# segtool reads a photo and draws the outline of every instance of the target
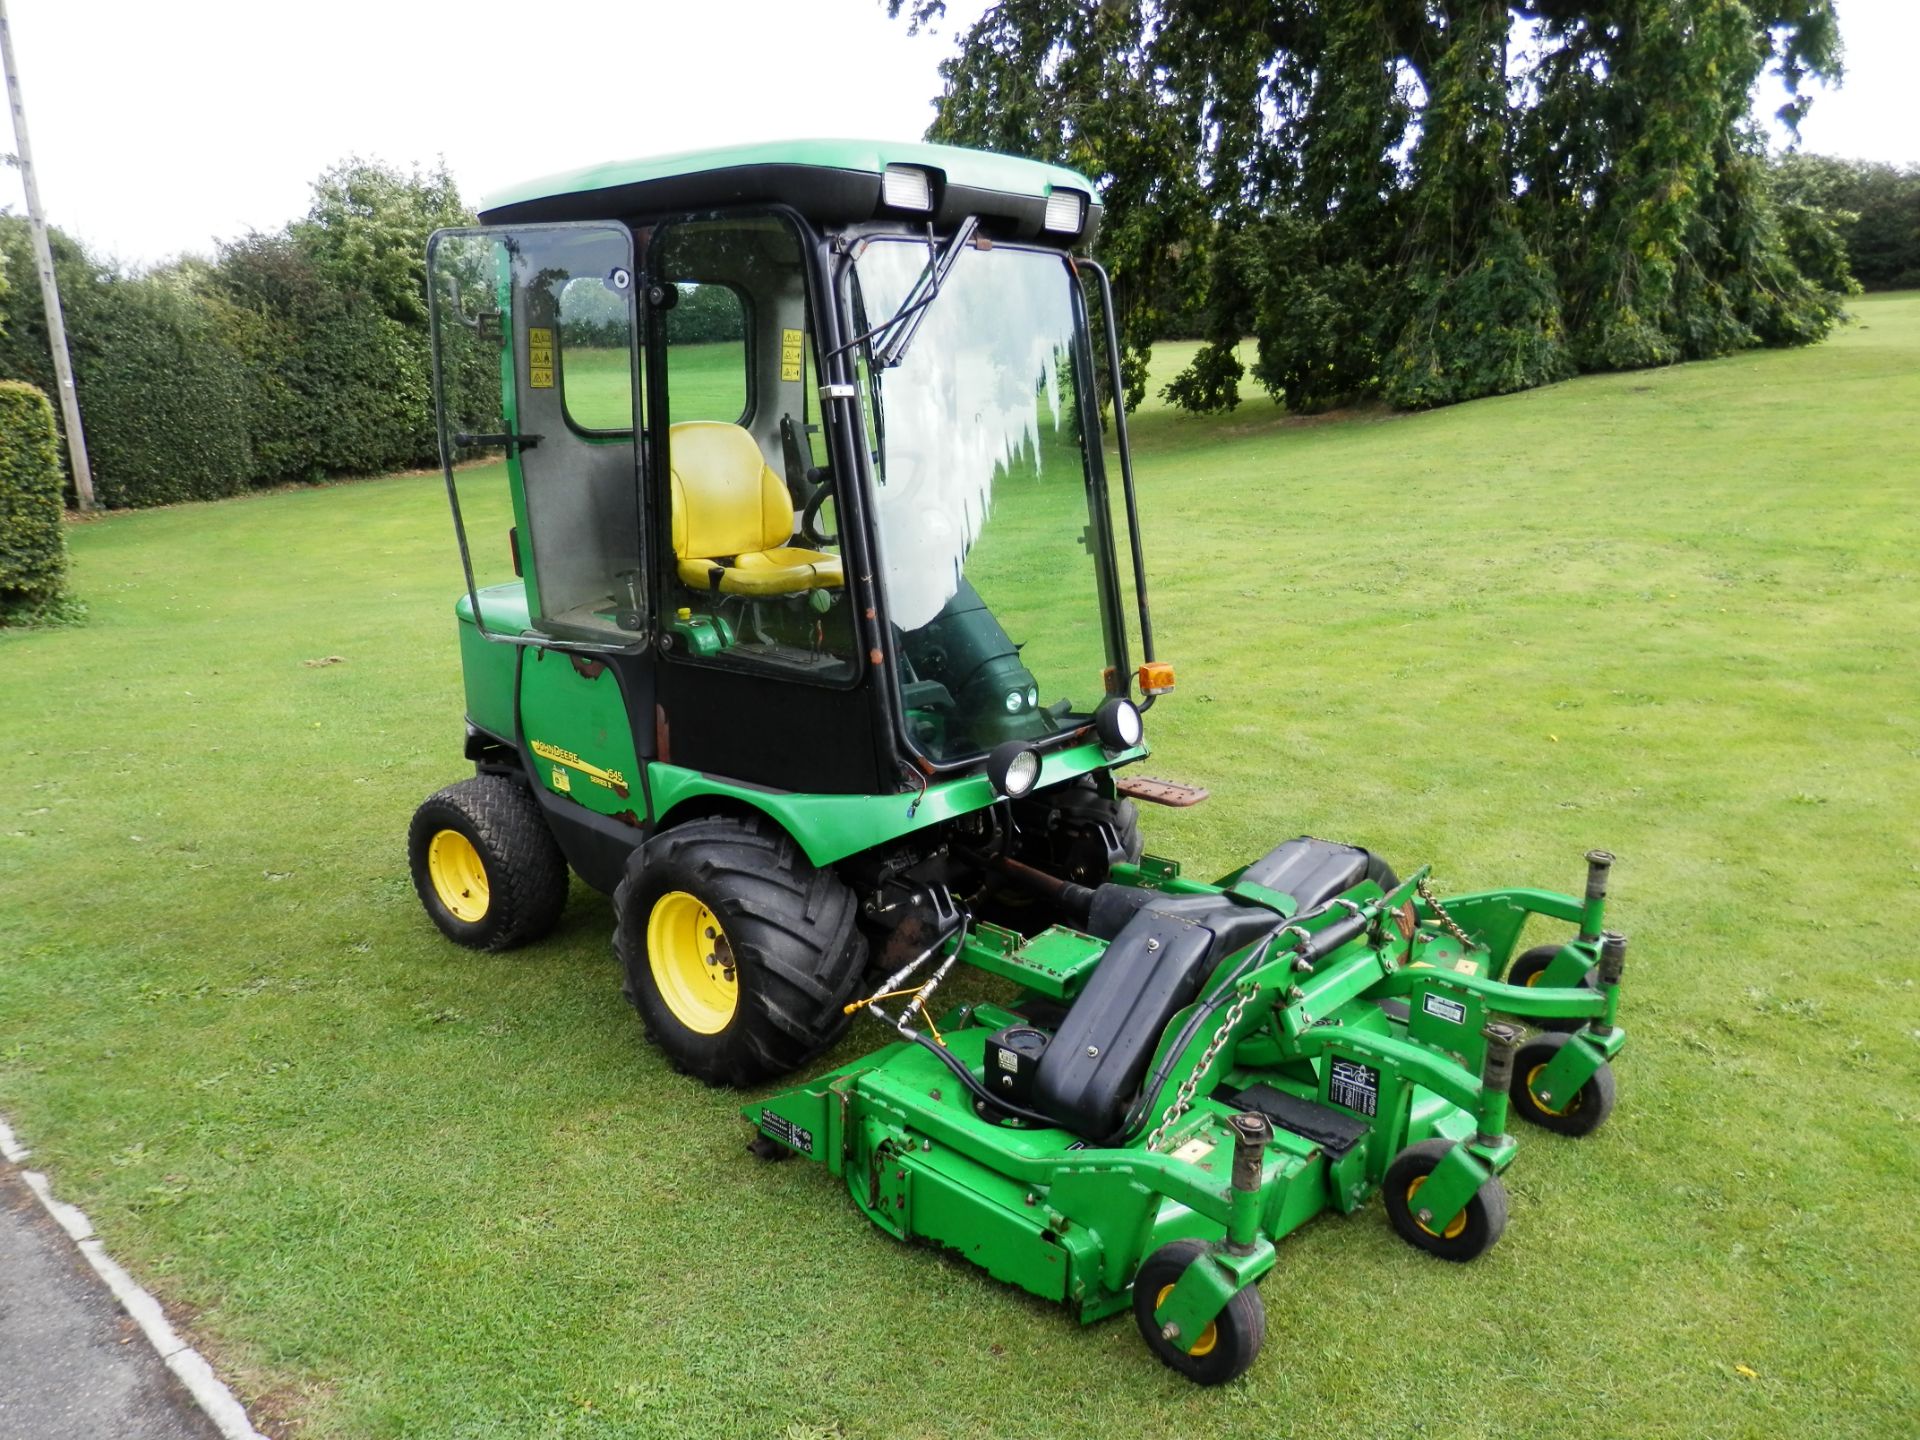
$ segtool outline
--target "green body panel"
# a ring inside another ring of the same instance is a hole
[[[602,163],[524,182],[486,195],[479,204],[480,213],[555,196],[609,189],[703,172],[772,165],[819,168],[879,175],[890,164],[905,164],[943,171],[949,184],[1042,198],[1058,186],[1095,194],[1091,180],[1070,169],[1024,158],[937,144],[844,139],[772,141]]]
[[[1091,1146],[1065,1129],[998,1124],[978,1113],[966,1088],[921,1044],[899,1043],[742,1111],[760,1130],[841,1175],[858,1209],[895,1237],[936,1241],[1033,1294],[1064,1300],[1086,1322],[1126,1309],[1137,1270],[1164,1243],[1197,1237],[1215,1244],[1203,1263],[1191,1266],[1155,1314],[1189,1338],[1273,1264],[1273,1244],[1326,1210],[1348,1213],[1365,1206],[1404,1147],[1434,1137],[1457,1141],[1418,1193],[1432,1229],[1443,1230],[1519,1150],[1507,1131],[1508,1091],[1482,1085],[1488,1016],[1498,1012],[1599,1021],[1618,999],[1579,987],[1511,987],[1493,979],[1529,915],[1582,923],[1586,907],[1558,893],[1517,888],[1443,900],[1450,914],[1486,917],[1486,934],[1467,926],[1469,946],[1431,920],[1406,937],[1393,921],[1426,877],[1423,869],[1388,893],[1366,881],[1345,893],[1370,923],[1361,933],[1301,967],[1293,939],[1275,942],[1248,974],[1230,978],[1246,950],[1222,960],[1195,1005],[1218,1004],[1169,1065],[1166,1081],[1134,1131],[1116,1145]],[[1015,1022],[1027,997],[1071,998],[1105,953],[1101,941],[1056,926],[1029,939],[981,925],[961,941],[963,959],[1026,987],[1012,1003],[974,1002],[946,1015],[940,1025],[947,1051],[979,1077],[987,1036]],[[1260,1083],[1355,1125],[1358,1137],[1344,1150],[1276,1124],[1254,1193],[1232,1189],[1233,1106],[1220,1098]],[[1553,1086],[1582,1084],[1624,1041],[1618,1029],[1581,1031],[1539,1079]],[[1119,882],[1202,895],[1219,888],[1179,879],[1176,866],[1150,857],[1115,871]],[[1184,1088],[1193,1100],[1154,1149],[1146,1141]],[[1327,906],[1295,922],[1310,935],[1347,920],[1344,910]],[[1251,996],[1237,1023],[1215,1022],[1235,994]],[[1165,1025],[1163,1053],[1182,1029],[1191,1008]],[[1286,913],[1292,896],[1246,896]],[[1224,1246],[1237,1230],[1245,1253]]]
[[[638,827],[645,819],[638,760],[628,710],[615,673],[597,660],[542,646],[513,646],[521,664],[520,713],[522,734],[533,757],[535,782],[596,812],[621,818]]]
[[[472,724],[503,739],[513,740],[519,735],[514,710],[515,673],[520,647],[488,640],[476,623],[470,596],[462,594],[456,605],[467,717]],[[519,581],[479,591],[481,614],[489,632],[518,636],[525,634],[531,625],[525,592]]]
[[[890,1144],[887,1122],[879,1113],[864,1119],[871,1132],[863,1137],[871,1174],[863,1195],[857,1186],[854,1197],[871,1219],[898,1238],[914,1236],[933,1240],[957,1251],[1004,1282],[1017,1284],[1042,1298],[1057,1301],[1067,1298],[1071,1269],[1071,1252],[1051,1230],[1042,1214],[1026,1203],[1027,1191],[978,1162],[948,1149],[906,1151]]]
[[[792,836],[814,865],[825,866],[892,839],[989,806],[997,798],[984,775],[969,775],[931,784],[925,791],[872,796],[807,794],[775,791],[735,782],[658,761],[648,768],[656,822],[670,824],[676,811],[716,796],[744,803],[772,817]],[[1043,787],[1143,758],[1148,752],[1144,745],[1116,755],[1091,742],[1045,755],[1038,786]]]

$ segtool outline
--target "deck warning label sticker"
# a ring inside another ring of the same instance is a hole
[[[1329,1057],[1329,1101],[1369,1118],[1377,1114],[1380,1071],[1361,1063]]]
[[[814,1150],[813,1132],[763,1107],[760,1119],[760,1126],[768,1135],[802,1154],[812,1155]]]
[[[529,327],[527,332],[528,350],[529,388],[552,388],[554,384],[554,358],[553,335],[551,328],[541,327]]]
[[[785,328],[782,332],[781,359],[781,381],[786,382],[796,382],[802,379],[804,333],[801,329]]]
[[[1465,1023],[1466,1009],[1465,1004],[1428,992],[1423,998],[1422,1008],[1425,1013],[1457,1025]]]

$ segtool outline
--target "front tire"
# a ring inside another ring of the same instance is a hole
[[[1130,798],[1101,796],[1090,779],[1065,785],[1040,797],[1041,801],[1052,800],[1047,822],[1054,871],[1062,877],[1090,887],[1106,882],[1112,862],[1137,864],[1145,853],[1138,807]]]
[[[427,913],[448,938],[468,948],[492,952],[512,949],[543,937],[556,926],[568,896],[568,864],[527,786],[505,775],[474,776],[433,794],[416,811],[409,826],[408,851],[413,884]]]
[[[627,997],[638,1010],[648,1036],[677,1068],[710,1084],[745,1088],[788,1074],[833,1044],[851,1023],[842,1008],[854,998],[867,964],[867,943],[856,928],[857,903],[851,891],[833,872],[813,867],[789,836],[770,820],[717,817],[692,820],[653,837],[637,850],[615,895],[615,951],[625,971]]]

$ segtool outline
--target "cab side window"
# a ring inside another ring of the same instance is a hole
[[[566,417],[571,427],[582,432],[623,435],[632,430],[634,404],[630,370],[632,338],[628,301],[625,291],[596,276],[576,276],[561,283],[558,293],[558,338],[562,364],[560,378]]]
[[[748,317],[742,293],[723,283],[676,283],[676,303],[666,316],[664,329],[676,421],[707,420],[741,424],[748,420]]]
[[[659,513],[666,518],[660,601],[672,652],[724,665],[774,669],[798,678],[841,684],[855,676],[853,628],[831,498],[831,480],[812,459],[808,436],[813,335],[807,277],[796,235],[777,217],[735,217],[670,223],[655,233],[649,268],[656,284],[672,285],[672,300],[660,332],[666,405],[652,425]]]

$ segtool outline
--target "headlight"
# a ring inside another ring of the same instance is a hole
[[[914,167],[899,165],[889,165],[884,169],[882,179],[882,196],[884,204],[892,208],[924,212],[932,210],[931,178],[927,171]]]
[[[1086,197],[1080,192],[1068,189],[1056,189],[1049,196],[1045,207],[1043,227],[1047,231],[1068,234],[1077,234],[1084,224]]]
[[[1008,692],[1004,698],[1004,705],[1008,714],[1018,714],[1027,708],[1028,703],[1025,692],[1017,689]]]
[[[1031,791],[1040,776],[1041,760],[1039,752],[1021,740],[1006,741],[989,753],[986,764],[986,775],[996,793],[1011,798],[1018,798]]]
[[[1139,744],[1143,735],[1143,721],[1139,710],[1129,700],[1115,695],[1102,703],[1094,717],[1095,730],[1103,747],[1111,752],[1130,749]]]
[[[1025,696],[1027,708],[1034,709],[1038,707],[1038,701],[1039,697],[1037,685],[1029,685]]]

